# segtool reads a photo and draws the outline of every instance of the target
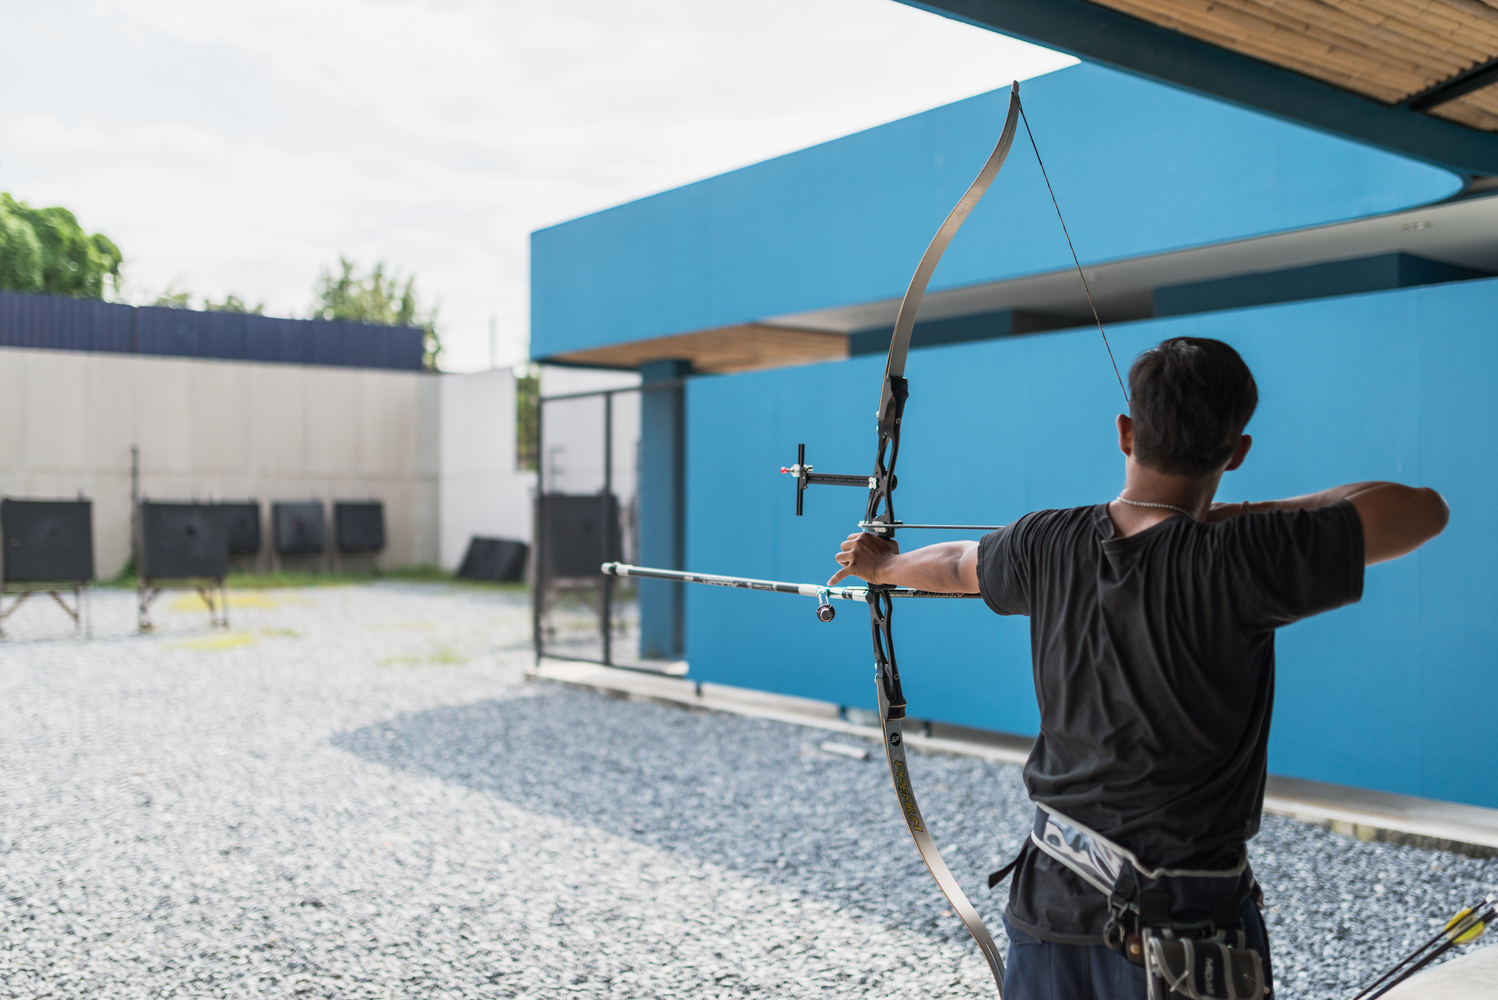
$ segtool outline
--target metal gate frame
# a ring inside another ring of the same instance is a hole
[[[543,658],[595,664],[650,673],[660,673],[650,668],[614,662],[612,643],[612,618],[614,598],[614,577],[598,573],[602,590],[600,619],[601,659],[550,653],[545,650],[543,622],[548,581],[546,574],[547,559],[544,517],[547,463],[544,447],[545,407],[548,403],[597,397],[603,399],[603,482],[600,496],[609,496],[613,489],[613,456],[614,436],[613,401],[615,396],[678,387],[686,382],[683,378],[628,387],[544,396],[538,396],[535,445],[537,479],[533,511],[532,608],[533,644],[538,667]],[[609,519],[605,529],[604,552],[612,551],[620,540],[613,535],[618,529],[617,519]]]

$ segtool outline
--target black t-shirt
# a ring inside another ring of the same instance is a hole
[[[1350,502],[1313,509],[1241,515],[1208,525],[1178,515],[1128,538],[1117,538],[1106,505],[1036,512],[984,537],[979,544],[978,572],[982,597],[995,613],[1030,616],[1033,670],[1042,726],[1023,773],[1030,796],[1122,845],[1152,866],[1201,869],[1230,868],[1260,824],[1274,683],[1274,629],[1361,598],[1364,560],[1361,521]],[[1104,896],[1033,845],[1014,874],[1007,914],[1013,925],[1044,940],[1098,945],[1107,916]]]

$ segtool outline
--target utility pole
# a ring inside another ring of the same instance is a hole
[[[137,445],[131,444],[131,466],[130,470],[131,486],[131,511],[130,515],[131,533],[131,559],[138,574],[140,570],[139,551],[139,537],[140,527],[138,523],[140,494],[139,489],[139,449]]]

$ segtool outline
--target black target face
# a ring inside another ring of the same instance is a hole
[[[382,502],[337,502],[334,506],[334,523],[337,543],[340,550],[346,552],[377,552],[385,548],[385,535]]]
[[[223,506],[212,504],[141,502],[139,509],[141,540],[139,572],[146,579],[222,578],[227,571],[228,547],[228,516]]]
[[[323,504],[319,501],[303,502],[284,502],[272,504],[273,541],[278,553],[285,555],[310,555],[323,553],[326,549],[327,531]]]
[[[94,577],[91,505],[90,501],[43,501],[6,499],[0,502],[0,535],[4,540],[3,579],[8,582],[77,581],[90,580]]]

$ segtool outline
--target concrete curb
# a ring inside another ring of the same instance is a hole
[[[1498,982],[1498,946],[1489,945],[1459,956],[1420,973],[1390,990],[1386,996],[1388,1000],[1490,1000],[1494,995],[1494,984]]]
[[[1265,812],[1313,823],[1365,841],[1375,840],[1441,850],[1477,857],[1498,857],[1498,810],[1270,775],[1264,803]],[[878,727],[847,720],[843,711],[833,703],[600,665],[562,661],[548,661],[527,671],[527,677],[587,687],[617,696],[778,721],[881,742]],[[907,731],[906,744],[924,751],[976,757],[1007,763],[1024,764],[1033,741],[1026,737],[964,729],[932,724],[926,733]]]

